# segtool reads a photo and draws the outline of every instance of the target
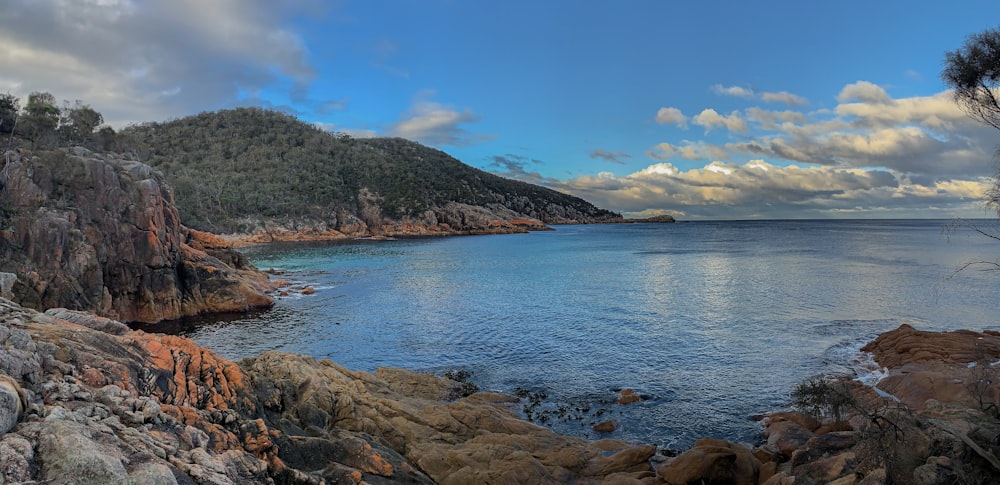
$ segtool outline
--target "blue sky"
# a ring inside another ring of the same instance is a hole
[[[671,214],[683,219],[872,217],[990,217],[981,202],[996,169],[993,155],[1000,133],[975,123],[960,111],[938,78],[945,52],[959,48],[968,35],[1000,26],[1000,3],[974,0],[955,6],[940,2],[769,2],[557,1],[545,2],[240,0],[6,0],[13,5],[0,11],[0,91],[25,96],[32,91],[49,91],[61,99],[86,101],[116,127],[143,121],[160,121],[209,110],[250,105],[280,109],[324,128],[357,136],[402,136],[443,150],[471,165],[580,196],[600,206],[635,216]]]

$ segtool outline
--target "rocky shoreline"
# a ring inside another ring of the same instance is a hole
[[[300,221],[290,224],[272,224],[248,234],[229,234],[219,237],[232,247],[239,247],[276,242],[316,242],[349,240],[353,239],[382,240],[398,238],[504,234],[522,234],[530,232],[554,230],[550,225],[537,219],[525,218],[512,213],[489,213],[469,206],[453,211],[462,212],[462,229],[443,222],[415,222],[389,224],[373,229],[361,223],[345,228],[334,229],[319,221]],[[677,222],[672,216],[663,215],[646,218],[610,218],[597,221],[569,219],[558,220],[555,224],[622,224],[651,223],[660,224]],[[479,217],[469,218],[468,213],[474,213]]]
[[[4,263],[0,278],[0,483],[219,484],[423,483],[808,484],[990,484],[1000,473],[1000,333],[961,331],[941,333],[923,332],[906,325],[881,335],[867,347],[883,376],[874,387],[849,377],[816,377],[796,388],[791,398],[797,410],[764,416],[764,442],[754,446],[707,437],[677,456],[651,445],[608,439],[592,441],[561,435],[517,417],[518,397],[490,392],[473,392],[465,382],[400,369],[354,372],[329,361],[273,351],[235,363],[185,338],[133,330],[121,322],[149,322],[205,313],[270,307],[277,286],[220,237],[183,227],[162,174],[140,163],[76,148],[37,155],[6,152],[0,172],[0,258]],[[484,230],[515,231],[540,228],[534,220],[498,219],[483,213]],[[638,398],[623,390],[618,403]],[[459,207],[466,226],[470,211]],[[672,222],[668,215],[649,222]],[[418,233],[416,226],[397,230]]]
[[[1000,334],[968,332],[924,333],[905,325],[881,336],[866,347],[887,371],[876,392],[852,379],[830,381],[855,399],[839,416],[788,411],[765,416],[765,443],[755,447],[707,437],[674,458],[653,446],[607,439],[591,441],[561,435],[521,419],[513,412],[517,397],[489,392],[468,393],[463,384],[446,378],[399,369],[383,368],[374,373],[350,371],[330,361],[271,351],[235,364],[185,338],[132,330],[117,321],[78,311],[51,309],[42,314],[0,298],[0,482],[5,483],[306,483],[729,483],[752,484],[989,483],[1000,471],[996,453],[1000,422],[980,402],[1000,403],[1000,380],[978,388],[970,384],[981,378],[968,363],[1000,360]],[[899,435],[873,437],[873,425],[881,423]]]

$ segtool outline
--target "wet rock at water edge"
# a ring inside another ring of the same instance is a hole
[[[609,421],[604,421],[597,424],[592,427],[593,431],[600,433],[610,433],[614,431],[618,428],[618,422],[615,420],[607,420]]]
[[[643,402],[644,398],[634,391],[634,390],[627,388],[618,391],[618,396],[617,403],[620,404],[625,405],[634,403]]]

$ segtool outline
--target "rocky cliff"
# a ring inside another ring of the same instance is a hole
[[[81,148],[36,153],[7,152],[0,164],[0,269],[5,275],[0,282],[9,297],[30,308],[62,307],[85,310],[124,321],[151,322],[214,311],[240,311],[273,304],[264,292],[268,287],[267,278],[236,253],[183,226],[173,202],[173,194],[160,173],[146,165],[113,155],[95,154]]]

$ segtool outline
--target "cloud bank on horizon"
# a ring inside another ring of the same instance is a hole
[[[467,163],[510,177],[555,188],[632,217],[671,214],[683,219],[883,217],[988,217],[982,201],[995,175],[994,153],[1000,134],[966,117],[937,79],[944,52],[958,48],[966,36],[996,25],[944,10],[935,2],[917,2],[902,13],[888,6],[849,2],[830,6],[783,2],[770,11],[734,2],[728,9],[643,2],[616,8],[602,2],[515,2],[500,8],[443,1],[401,2],[218,0],[15,0],[0,12],[0,91],[25,96],[35,90],[90,104],[116,127],[138,122],[164,120],[215,109],[250,105],[281,110],[330,130],[357,136],[399,136],[441,148]],[[1000,6],[984,2],[979,9],[1000,18]]]

